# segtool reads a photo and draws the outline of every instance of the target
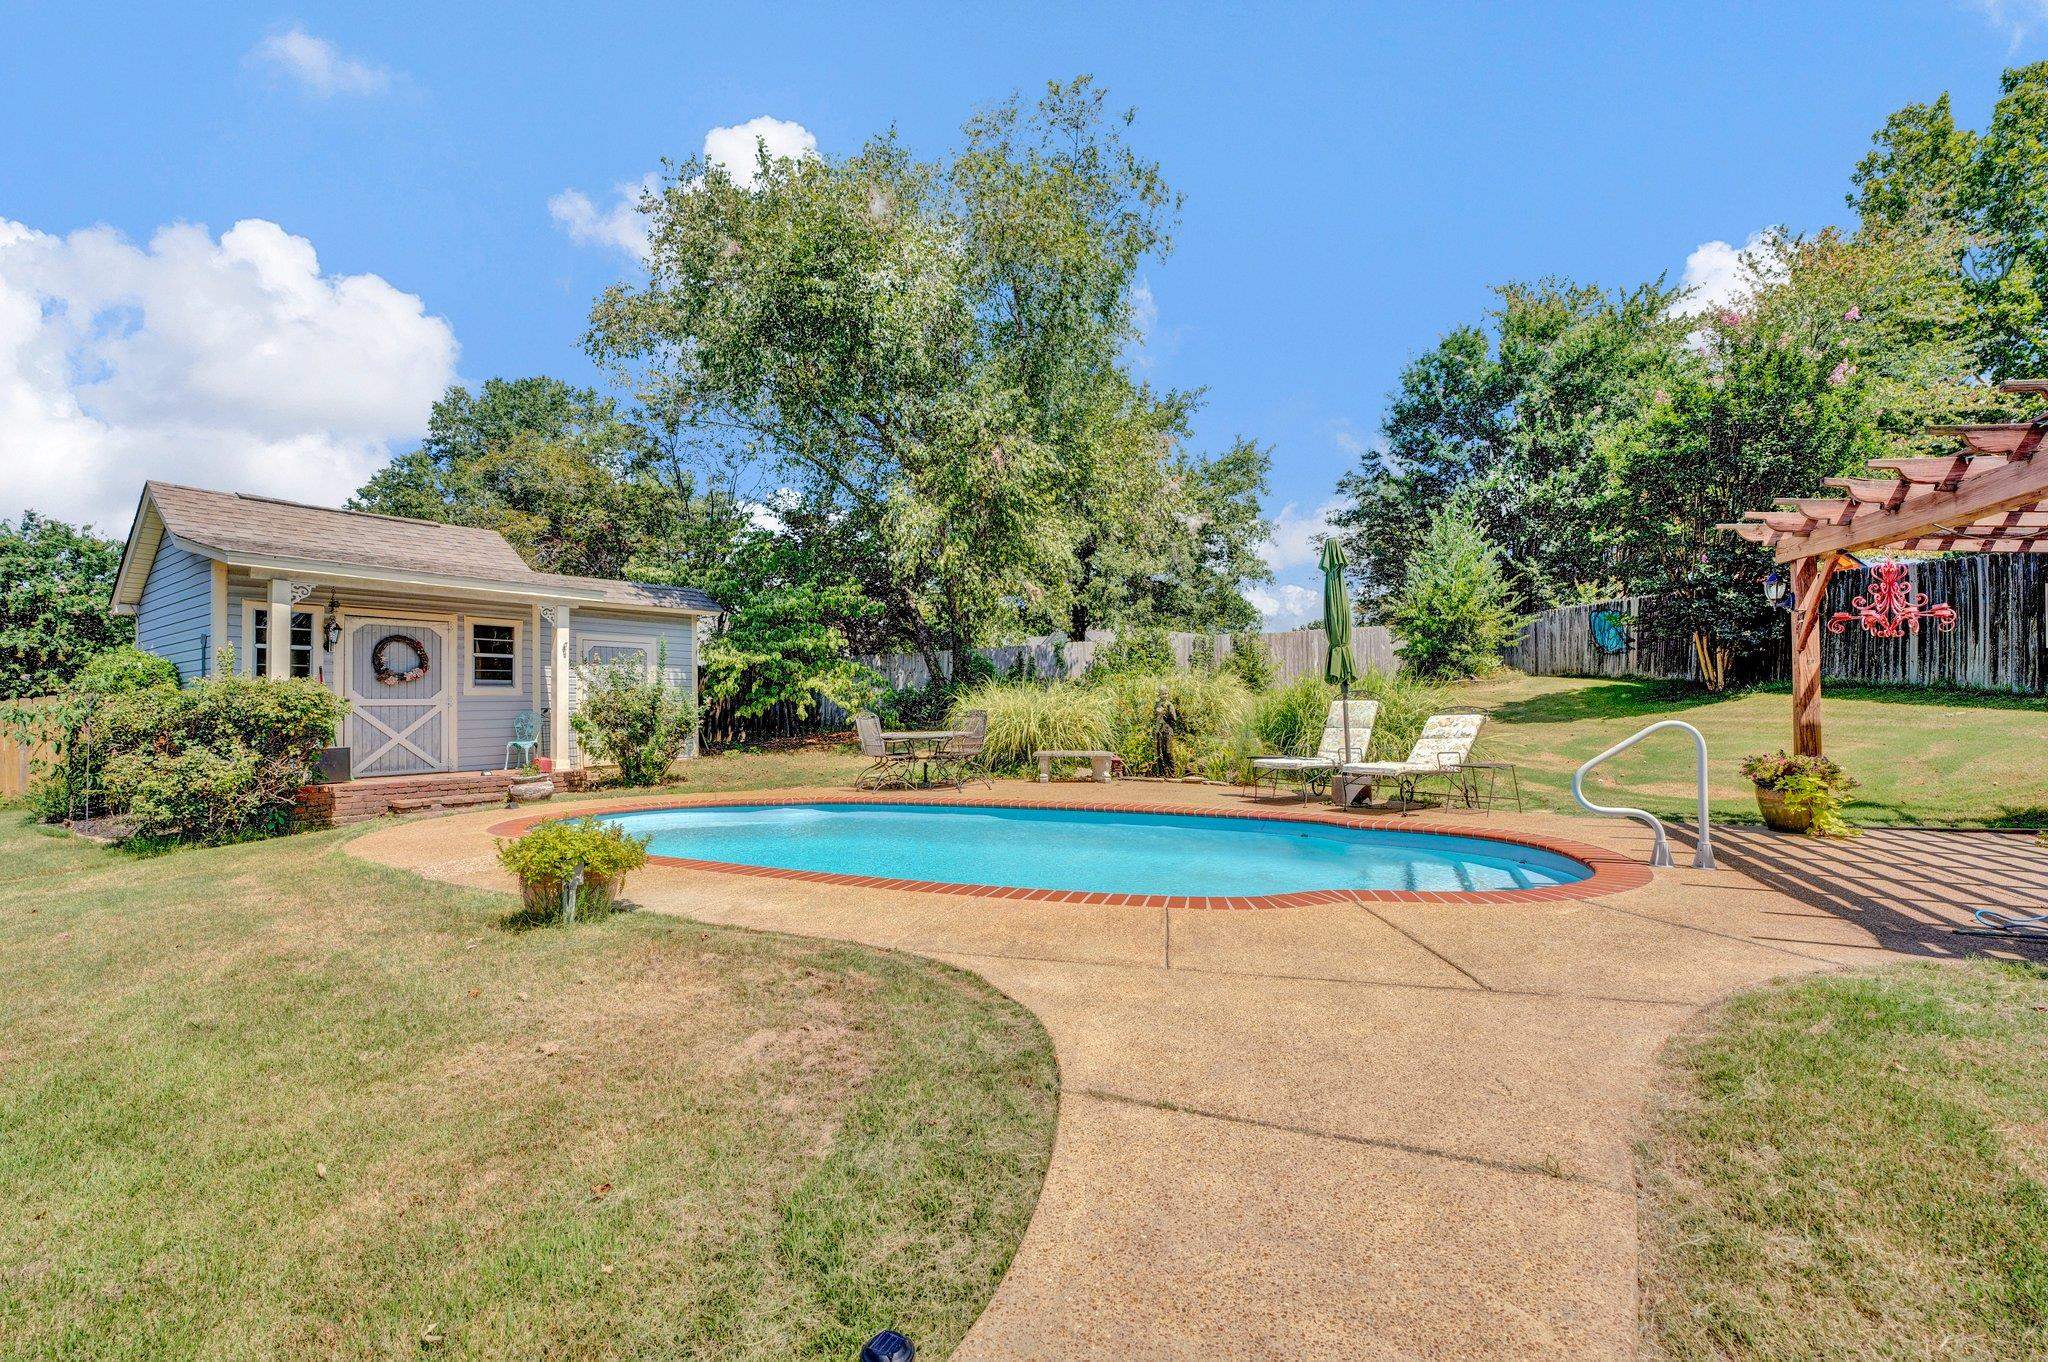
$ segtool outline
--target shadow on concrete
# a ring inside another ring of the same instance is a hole
[[[1976,927],[1971,914],[1983,907],[2018,914],[2048,913],[2048,851],[2030,834],[1984,830],[1866,829],[1861,837],[1837,841],[1776,833],[1762,827],[1715,827],[1713,842],[1719,864],[1866,930],[1890,950],[1934,958],[1993,957],[2011,959],[2048,959],[2048,940],[1956,934],[1955,927]],[[1692,847],[1697,840],[1689,825],[1671,824],[1674,846]]]

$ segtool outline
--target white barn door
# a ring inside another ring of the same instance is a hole
[[[416,620],[350,617],[346,627],[346,697],[352,706],[344,725],[345,744],[351,749],[352,774],[357,777],[451,770],[453,764],[450,707],[457,659],[450,654],[450,626]],[[420,644],[424,657],[406,642],[392,641],[385,649],[386,671],[403,675],[424,662],[427,670],[416,680],[387,685],[379,680],[374,663],[377,644],[393,636],[403,636]]]

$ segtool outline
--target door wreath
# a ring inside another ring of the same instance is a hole
[[[425,647],[417,638],[402,634],[391,634],[380,639],[374,647],[371,662],[376,679],[381,685],[396,686],[416,682],[425,676],[429,669],[428,655]],[[395,644],[410,648],[417,660],[416,665],[406,672],[395,671],[386,663],[387,650]]]

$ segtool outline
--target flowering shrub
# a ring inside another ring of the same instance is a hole
[[[1740,769],[1758,788],[1780,792],[1788,810],[1809,815],[1811,835],[1843,837],[1857,835],[1840,815],[1847,793],[1857,787],[1858,782],[1828,757],[1817,755],[1793,755],[1781,751],[1769,754],[1755,754],[1744,759]]]
[[[662,647],[652,671],[644,675],[639,666],[626,662],[579,667],[578,673],[584,692],[582,703],[570,721],[584,749],[596,759],[617,765],[621,781],[628,786],[656,786],[666,781],[671,765],[686,749],[697,724],[697,710],[688,692],[668,682],[666,646]]]

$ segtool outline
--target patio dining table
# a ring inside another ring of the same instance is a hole
[[[921,763],[917,783],[920,787],[933,784],[931,776],[932,763],[939,758],[952,740],[967,735],[961,730],[917,730],[884,731],[881,736],[885,746],[901,749],[913,760]]]

